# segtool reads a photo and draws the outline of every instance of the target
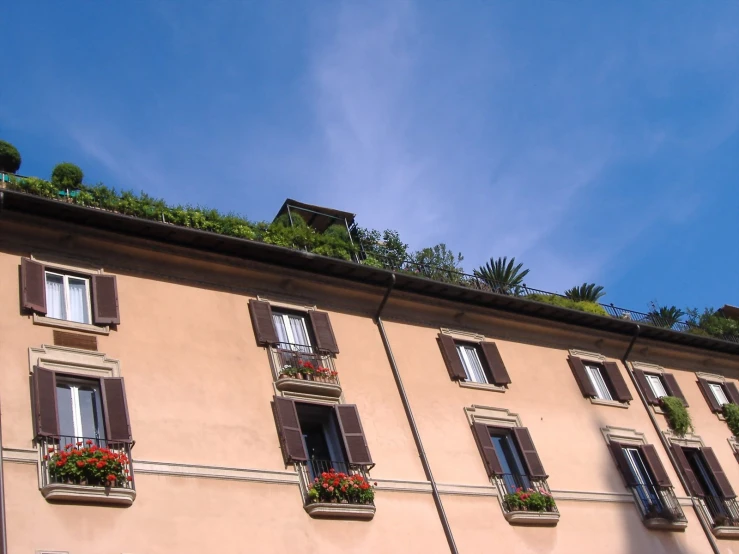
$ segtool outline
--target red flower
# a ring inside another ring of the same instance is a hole
[[[48,452],[54,452],[55,448],[54,446],[49,446],[48,448]]]
[[[330,486],[329,488],[328,486],[328,491],[331,492],[333,492],[334,488],[335,487]]]
[[[48,455],[44,455],[44,460],[49,460],[49,456]]]
[[[64,465],[64,462],[62,461],[57,461],[56,463],[57,467],[60,467]]]
[[[128,475],[126,479],[130,482],[133,479],[132,476]]]
[[[65,449],[70,449],[72,448],[72,444],[70,443],[65,445]]]
[[[96,465],[96,466],[98,469],[102,469],[106,464],[103,462],[98,462]]]
[[[79,467],[84,467],[85,463],[86,462],[79,460],[81,461],[77,461],[76,465]]]
[[[111,474],[109,474],[106,478],[108,481],[113,482],[117,480],[117,478],[115,475]]]
[[[83,442],[81,441],[79,441],[75,444],[78,446],[82,446],[83,444]]]
[[[87,445],[92,445],[93,443],[93,441],[89,439],[85,441]]]

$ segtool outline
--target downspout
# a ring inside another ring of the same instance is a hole
[[[384,326],[381,315],[397,280],[394,272],[391,276],[391,281],[375,316],[375,321],[378,327],[401,399],[413,436],[424,471],[432,489],[432,495],[451,553],[458,554],[456,544],[441,499],[436,482],[433,476],[412,411]]]
[[[721,552],[711,530],[702,514],[702,509],[698,501],[691,491],[686,480],[682,474],[671,450],[669,442],[662,432],[656,417],[644,394],[637,381],[634,373],[628,362],[628,358],[640,334],[641,329],[640,325],[637,325],[634,334],[628,347],[621,361],[625,367],[630,377],[636,391],[643,405],[646,410],[673,467],[684,489],[690,498],[698,519],[711,547],[714,554],[721,554]]]
[[[7,533],[6,522],[4,481],[3,460],[2,435],[2,425],[0,420],[0,554],[7,554]],[[2,193],[0,190],[0,208],[2,204]]]

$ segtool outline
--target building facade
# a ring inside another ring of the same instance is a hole
[[[722,404],[739,404],[739,345],[430,281],[294,251],[0,190],[0,396],[2,440],[2,531],[7,553],[132,554],[226,552],[437,552],[666,553],[739,552],[739,516],[733,487],[739,487],[738,446],[724,418]],[[680,435],[668,424],[663,396],[678,399],[692,418],[693,430]]]

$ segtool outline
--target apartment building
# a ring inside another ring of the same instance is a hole
[[[265,244],[130,217],[0,189],[0,364],[2,541],[8,553],[135,554],[226,552],[367,552],[470,553],[479,551],[622,554],[739,552],[739,515],[733,487],[739,487],[738,446],[723,416],[723,404],[739,404],[739,344],[551,306],[516,297],[465,288]],[[682,399],[692,419],[694,431],[679,435],[668,425],[660,397]]]

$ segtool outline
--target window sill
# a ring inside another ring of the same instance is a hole
[[[340,384],[321,381],[317,381],[301,379],[289,377],[280,377],[275,383],[276,389],[282,392],[290,392],[315,395],[333,398],[340,398],[342,391]]]
[[[110,327],[74,322],[42,316],[34,313],[33,316],[33,324],[38,325],[83,331],[103,335],[109,335],[110,331]]]
[[[686,529],[687,525],[687,521],[673,521],[663,518],[652,518],[643,520],[644,525],[649,529],[659,530],[682,531]]]
[[[65,502],[84,503],[103,504],[125,506],[131,506],[136,496],[135,490],[126,488],[115,488],[97,487],[82,485],[56,483],[47,485],[42,488],[41,492],[45,499],[50,502]]]
[[[739,539],[739,527],[729,526],[717,526],[712,528],[712,532],[715,537],[723,539]]]
[[[560,514],[556,512],[515,511],[508,512],[504,512],[505,519],[512,525],[541,526],[556,526],[560,518]]]
[[[460,387],[465,388],[469,388],[474,389],[491,391],[504,393],[507,389],[503,386],[499,386],[491,384],[486,384],[470,382],[459,380],[457,382]]]
[[[590,397],[590,402],[593,404],[614,407],[628,409],[629,405],[627,402],[621,402],[613,400],[604,400]]]
[[[374,504],[355,504],[333,503],[313,503],[304,505],[305,510],[312,518],[323,519],[351,519],[368,521],[374,518],[376,510]]]

